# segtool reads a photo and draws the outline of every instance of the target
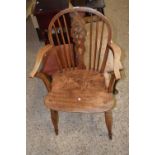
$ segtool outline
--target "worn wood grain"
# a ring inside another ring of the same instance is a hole
[[[45,101],[45,105],[49,108],[60,111],[81,112],[103,112],[113,108],[115,105],[115,100],[112,94],[106,91],[104,81],[104,77],[99,73],[92,71],[88,71],[76,69],[71,71],[66,71],[62,73],[56,73],[53,77],[52,87],[52,91],[46,96]]]
[[[34,68],[31,73],[30,78],[35,76],[43,80],[48,92],[44,99],[45,100],[45,104],[51,111],[51,119],[55,129],[55,133],[58,134],[58,111],[91,113],[98,112],[104,112],[106,125],[108,130],[109,138],[112,139],[112,109],[114,108],[116,101],[113,93],[114,87],[116,80],[121,78],[120,72],[123,68],[121,62],[121,51],[120,47],[116,44],[112,42],[112,34],[110,25],[108,19],[104,15],[97,11],[93,9],[85,7],[73,7],[61,11],[53,17],[49,25],[48,32],[49,39],[51,45],[47,45],[39,51]],[[89,52],[88,59],[88,68],[87,68],[84,60],[84,56],[87,50]],[[49,62],[53,62],[56,61],[59,68],[54,71],[50,69],[54,64]],[[65,16],[69,15],[71,19],[71,26],[67,25]],[[113,61],[111,70],[106,69],[107,63],[109,61]],[[52,34],[56,35],[55,36],[58,44],[54,46]],[[104,29],[106,29],[107,34],[104,38]],[[85,17],[86,13],[90,13],[90,17]],[[86,46],[87,40],[88,38],[89,46]],[[52,80],[51,81],[46,77],[50,76]],[[59,28],[56,28],[55,24],[59,25]],[[105,49],[101,46],[104,44],[105,45]],[[63,36],[66,32],[66,38]],[[112,56],[110,56],[111,50],[112,52]],[[52,52],[55,55],[51,55]],[[89,27],[87,30],[87,26]],[[43,67],[40,69],[38,68]]]

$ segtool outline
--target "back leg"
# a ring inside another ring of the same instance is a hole
[[[57,134],[58,136],[58,122],[59,120],[58,111],[50,110],[51,114],[51,118],[54,128],[56,136]]]
[[[112,139],[112,111],[109,111],[105,112],[105,122],[107,127],[109,138],[110,139]]]
[[[119,92],[116,88],[116,87],[118,80],[116,80],[113,87],[113,94],[118,94]]]

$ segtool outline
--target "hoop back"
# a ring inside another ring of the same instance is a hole
[[[48,30],[48,35],[50,43],[51,44],[55,46],[59,46],[60,48],[63,59],[65,66],[66,69],[76,67],[84,69],[85,68],[89,70],[93,70],[101,72],[101,73],[104,72],[108,56],[109,50],[108,44],[110,43],[112,34],[110,25],[107,18],[104,15],[97,11],[91,8],[85,7],[74,7],[72,8],[68,8],[59,12],[59,13],[54,16],[49,25]],[[66,45],[66,43],[69,47],[69,51],[68,52],[66,48],[61,48],[62,46],[60,45]],[[60,63],[62,69],[64,65]]]

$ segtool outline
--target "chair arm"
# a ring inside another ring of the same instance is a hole
[[[121,60],[121,51],[120,47],[116,44],[112,42],[109,44],[108,45],[111,50],[112,50],[114,57],[114,72],[116,80],[120,79],[121,77],[120,70],[124,68],[123,67],[120,58]]]
[[[49,52],[53,47],[53,46],[49,44],[47,45],[39,50],[39,51],[36,58],[35,64],[32,71],[31,70],[30,77],[33,78],[35,76],[41,64],[43,59],[47,52]]]

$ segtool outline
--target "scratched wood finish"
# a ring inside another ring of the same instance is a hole
[[[121,58],[121,50],[117,44],[113,43],[111,39],[112,35],[111,28],[107,18],[99,12],[93,9],[85,7],[76,7],[63,10],[54,16],[49,25],[48,31],[48,35],[50,44],[41,49],[38,53],[34,67],[29,77],[37,77],[41,79],[44,83],[49,93],[45,97],[45,104],[51,111],[51,118],[54,128],[56,135],[58,134],[58,111],[91,113],[98,112],[105,112],[105,120],[109,135],[109,139],[112,139],[112,110],[115,105],[115,98],[113,93],[115,82],[121,78],[120,71],[123,68],[120,60]],[[109,60],[113,63],[111,69],[107,69],[107,65]],[[52,63],[58,64],[55,70],[51,70]],[[66,16],[70,16],[71,21],[70,25],[66,20]],[[87,58],[88,60],[86,65],[84,57],[87,52],[88,54]],[[85,17],[86,12],[91,16]],[[54,34],[56,37],[56,42],[53,38]],[[55,28],[57,24],[60,28]],[[107,33],[105,38],[105,29]]]
[[[75,69],[76,70],[67,71],[63,73],[56,73],[53,77],[52,87],[52,91],[46,96],[45,101],[45,105],[49,108],[51,108],[55,110],[67,111],[76,112],[103,112],[112,109],[115,105],[115,101],[114,97],[112,93],[108,93],[105,88],[104,79],[102,75],[96,72],[92,71],[90,73],[90,71]]]

